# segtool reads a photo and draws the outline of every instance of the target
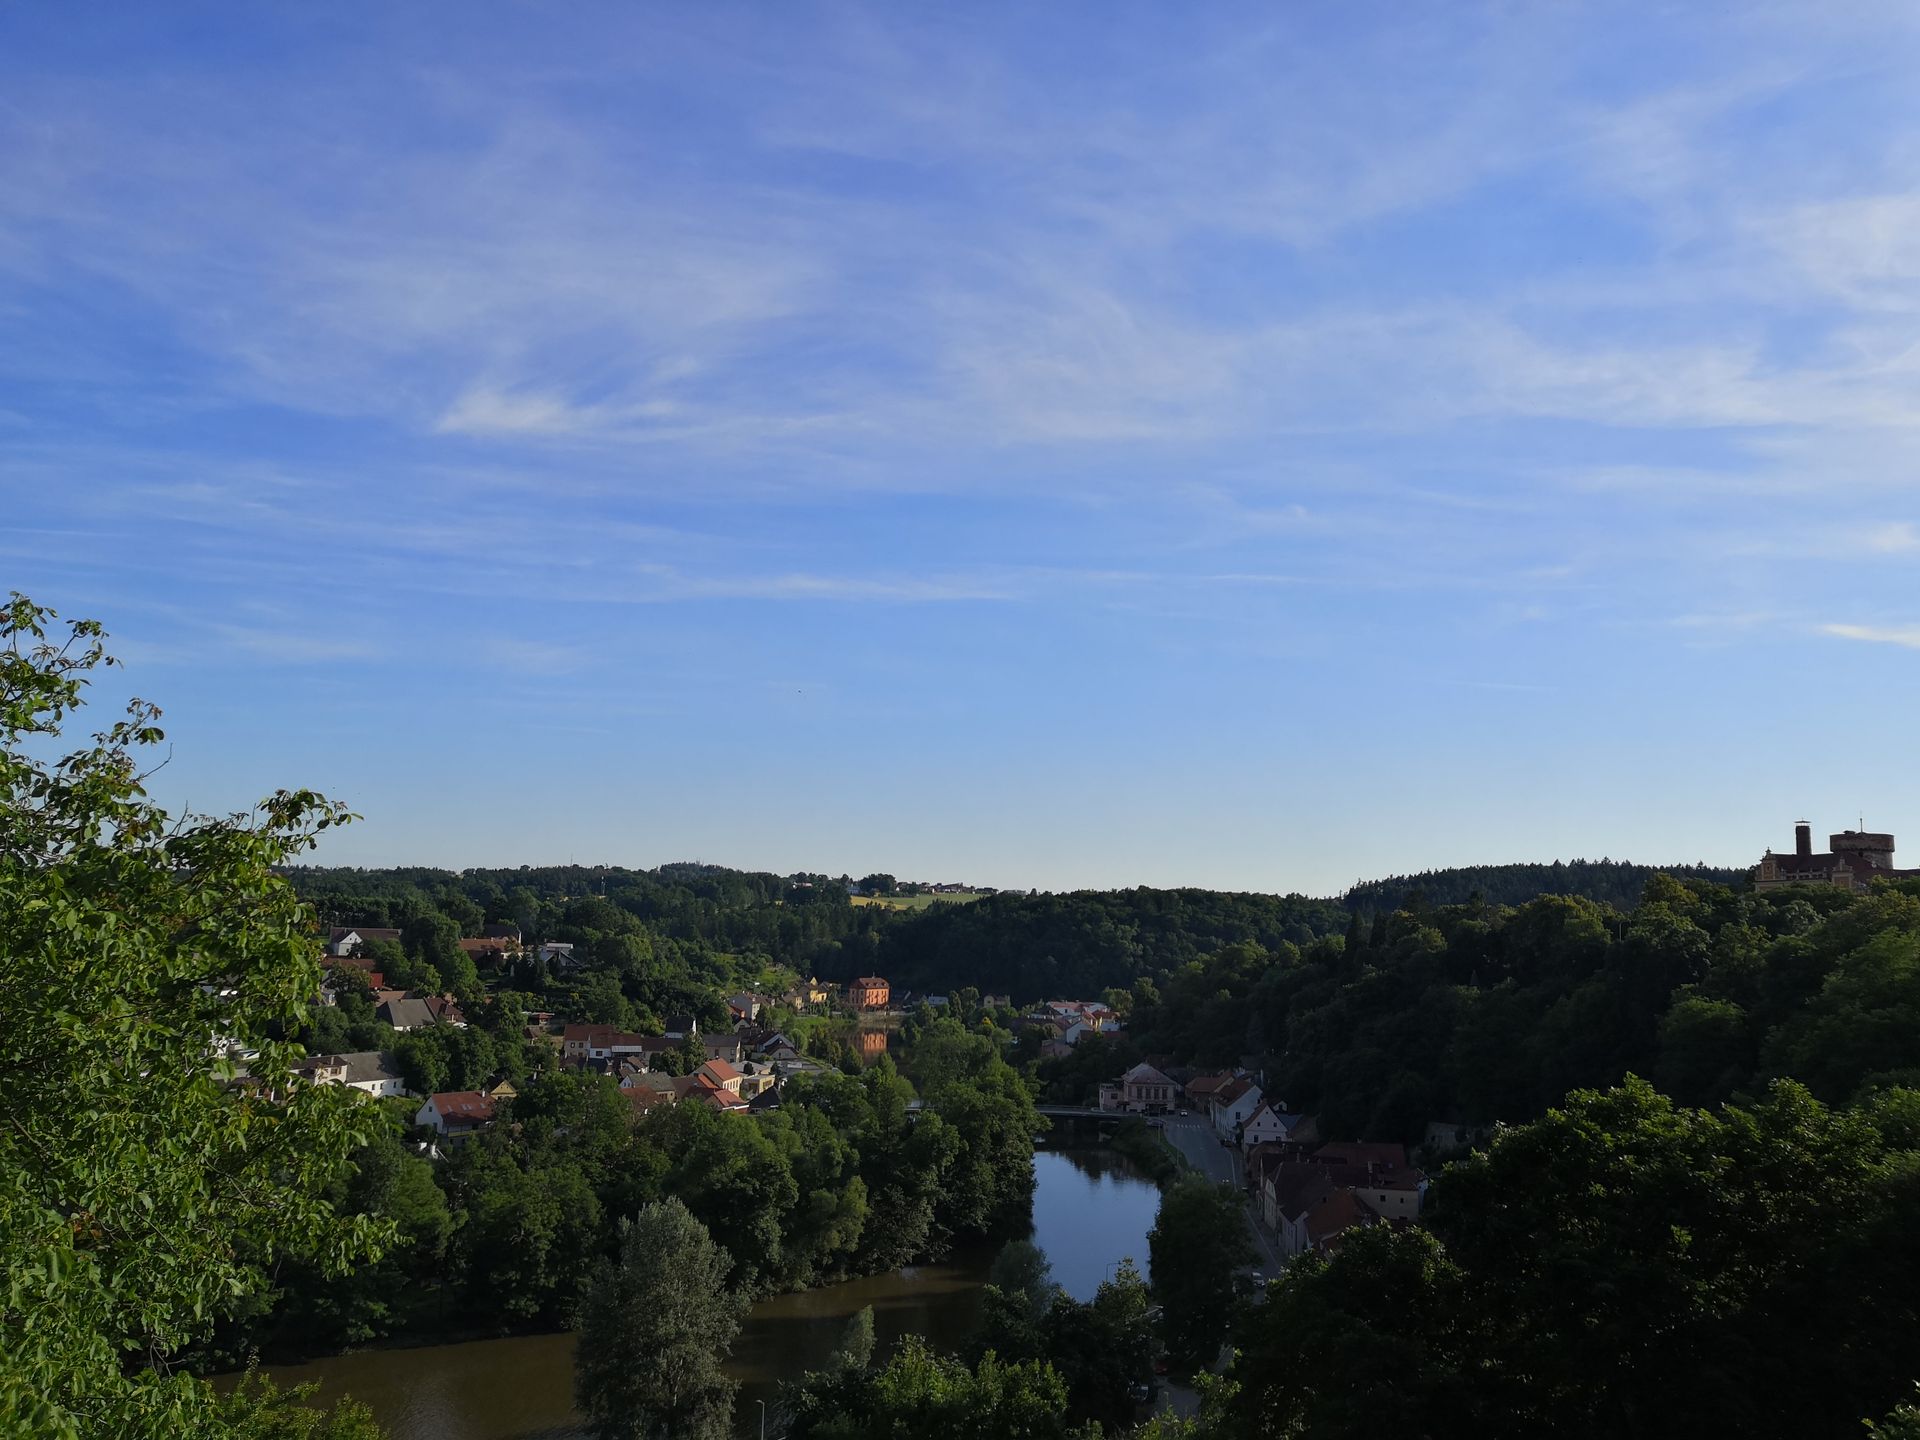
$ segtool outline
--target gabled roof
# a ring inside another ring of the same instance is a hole
[[[745,1109],[748,1103],[736,1094],[699,1076],[691,1077],[692,1082],[684,1092],[683,1098],[695,1099],[720,1110]]]
[[[1143,1061],[1131,1068],[1122,1078],[1122,1084],[1161,1084],[1171,1086],[1174,1082],[1161,1071]]]
[[[1396,1142],[1368,1142],[1330,1141],[1321,1146],[1312,1153],[1313,1160],[1363,1166],[1377,1165],[1400,1169],[1406,1169],[1409,1163],[1404,1145]]]
[[[1248,1149],[1244,1162],[1250,1182],[1257,1185],[1263,1183],[1268,1173],[1287,1160],[1289,1147],[1281,1143],[1269,1141],[1256,1144]]]
[[[704,1077],[708,1077],[723,1085],[728,1081],[744,1078],[741,1072],[723,1059],[710,1059],[702,1065],[697,1073]]]
[[[1368,1223],[1379,1217],[1353,1189],[1341,1188],[1332,1191],[1306,1215],[1306,1230],[1309,1243],[1318,1246],[1353,1226]]]
[[[429,1102],[445,1124],[461,1123],[476,1125],[490,1122],[494,1118],[495,1102],[491,1096],[475,1091],[442,1092],[432,1095]]]
[[[379,1008],[378,1015],[397,1030],[418,1028],[435,1023],[438,1017],[426,1001],[419,999],[400,998],[384,1002]]]
[[[383,1082],[401,1079],[394,1056],[391,1052],[369,1051],[365,1052],[347,1052],[340,1057],[346,1064],[346,1083],[351,1084]]]
[[[610,1024],[568,1023],[562,1031],[563,1042],[584,1044],[593,1049],[623,1050],[652,1054],[679,1047],[679,1041],[663,1036],[648,1036],[622,1031]]]
[[[1278,1125],[1282,1133],[1291,1135],[1304,1117],[1286,1112],[1270,1101],[1263,1100],[1247,1118],[1244,1123],[1246,1128],[1251,1129],[1265,1116]]]
[[[1318,1164],[1347,1177],[1341,1183],[1369,1188],[1408,1191],[1417,1190],[1426,1177],[1406,1161],[1404,1147],[1396,1143],[1330,1142],[1315,1150],[1308,1158],[1310,1163]]]
[[[1257,1094],[1252,1081],[1244,1077],[1234,1077],[1215,1091],[1211,1101],[1217,1105],[1231,1107],[1251,1091]]]
[[[1296,1161],[1287,1161],[1269,1168],[1264,1184],[1272,1190],[1277,1210],[1289,1220],[1297,1219],[1337,1187],[1335,1177],[1322,1168]]]

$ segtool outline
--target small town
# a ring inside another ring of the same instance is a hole
[[[469,1],[346,6],[14,0],[0,32],[0,1440],[1920,1440],[1920,865],[1903,864],[1920,787],[1890,761],[1920,672],[1920,492],[1912,465],[1920,303],[1920,8],[1909,4],[1277,4]]]

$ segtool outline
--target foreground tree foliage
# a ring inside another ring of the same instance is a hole
[[[1888,1090],[1849,1112],[1830,1111],[1794,1082],[1778,1082],[1764,1101],[1715,1113],[1678,1107],[1638,1079],[1608,1092],[1578,1092],[1538,1122],[1502,1132],[1487,1150],[1447,1170],[1435,1184],[1426,1229],[1359,1231],[1333,1256],[1299,1260],[1244,1319],[1231,1434],[1354,1437],[1392,1431],[1433,1436],[1655,1436],[1690,1433],[1791,1437],[1859,1435],[1862,1415],[1883,1414],[1912,1393],[1920,1331],[1920,1093]]]
[[[601,1440],[721,1440],[730,1433],[731,1406],[736,1384],[721,1372],[747,1305],[743,1295],[728,1285],[729,1257],[677,1199],[644,1206],[632,1220],[621,1222],[619,1259],[589,1288],[583,1308],[576,1359],[576,1400]]]
[[[1003,1361],[1044,1362],[1066,1388],[1066,1419],[1076,1424],[1092,1420],[1110,1432],[1128,1429],[1135,1415],[1135,1390],[1150,1380],[1153,1345],[1150,1289],[1130,1259],[1122,1259],[1089,1302],[1078,1302],[1052,1281],[1046,1255],[1028,1241],[1013,1241],[996,1257],[983,1297],[981,1323],[969,1354],[978,1361],[991,1351]]]
[[[0,1071],[7,1083],[0,1123],[0,1432],[82,1437],[282,1434],[269,1410],[238,1421],[202,1381],[167,1370],[168,1359],[264,1285],[264,1267],[289,1258],[335,1274],[374,1254],[388,1230],[370,1216],[340,1219],[324,1196],[353,1148],[374,1138],[374,1116],[345,1090],[293,1085],[287,1070],[299,1051],[271,1037],[300,1016],[320,985],[310,914],[272,869],[306,849],[314,833],[347,817],[311,792],[280,792],[250,816],[170,818],[146,799],[141,758],[161,742],[157,709],[141,702],[89,743],[61,754],[61,734],[105,657],[99,625],[81,621],[57,638],[57,617],[16,594],[0,616]]]
[[[1235,1272],[1257,1259],[1247,1228],[1242,1199],[1231,1188],[1191,1175],[1165,1190],[1149,1240],[1152,1297],[1162,1308],[1161,1326],[1171,1363],[1183,1372],[1211,1366],[1229,1332]]]
[[[1043,1361],[1003,1362],[990,1350],[974,1365],[933,1353],[919,1336],[907,1336],[884,1368],[865,1370],[840,1368],[811,1376],[788,1395],[793,1440],[1098,1440],[1100,1429],[1094,1423],[1076,1427],[1067,1418],[1068,1392],[1059,1375]]]

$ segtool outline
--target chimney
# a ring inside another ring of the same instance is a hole
[[[1803,858],[1811,856],[1811,828],[1809,822],[1801,821],[1795,825],[1796,855]]]

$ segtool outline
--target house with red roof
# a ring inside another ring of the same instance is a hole
[[[428,1097],[415,1115],[414,1123],[451,1139],[463,1139],[491,1124],[495,1114],[495,1100],[491,1095],[476,1091],[439,1092]]]
[[[733,1065],[722,1059],[710,1059],[695,1072],[695,1078],[725,1090],[738,1098],[747,1077]]]

